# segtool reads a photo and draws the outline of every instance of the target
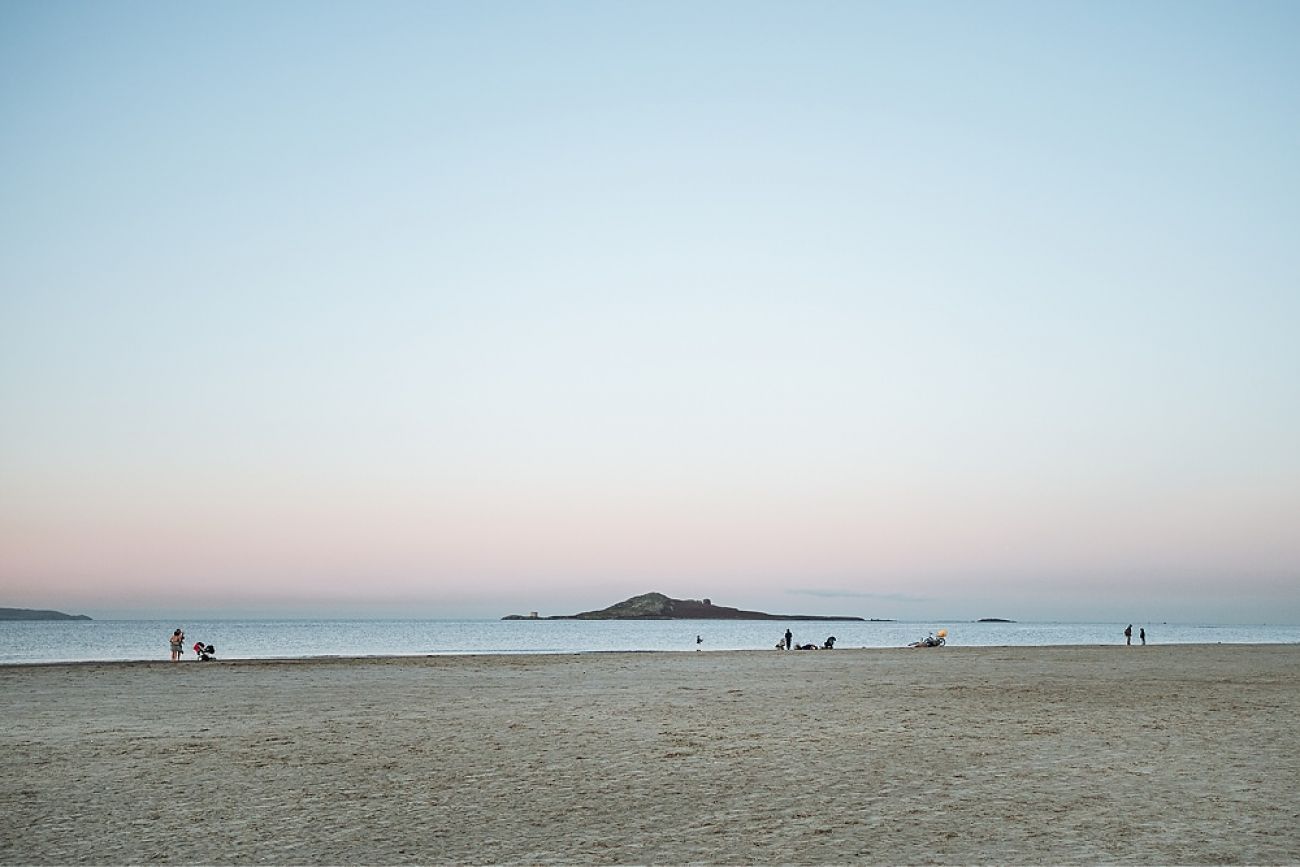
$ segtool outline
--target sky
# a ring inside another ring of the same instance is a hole
[[[1001,617],[1024,620],[1300,623],[1300,19],[1295,2],[507,2],[13,2],[0,5],[0,604],[121,617],[478,617],[591,610],[648,590],[766,611],[907,619]]]

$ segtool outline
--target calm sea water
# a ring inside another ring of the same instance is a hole
[[[89,660],[168,660],[168,637],[177,626],[186,632],[187,660],[195,657],[188,647],[198,640],[215,645],[220,659],[449,654],[501,654],[615,651],[696,651],[773,648],[788,626],[797,643],[820,643],[833,634],[839,647],[898,647],[945,628],[952,646],[1029,646],[1123,644],[1123,623],[821,622],[798,621],[627,621],[367,620],[193,621],[96,621],[0,622],[0,664]],[[1247,626],[1134,623],[1134,644],[1139,627],[1146,627],[1150,644],[1252,643],[1300,643],[1300,626]]]

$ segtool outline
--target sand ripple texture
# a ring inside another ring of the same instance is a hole
[[[0,863],[298,864],[303,863],[936,863],[1279,864],[1300,862],[1300,647],[1283,645],[749,652],[22,666],[0,668]]]

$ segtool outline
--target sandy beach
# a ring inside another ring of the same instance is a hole
[[[1300,647],[1279,645],[723,652],[18,666],[0,668],[0,860],[4,863],[1060,863],[1300,863]]]

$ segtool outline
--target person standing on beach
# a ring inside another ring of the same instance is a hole
[[[790,650],[793,646],[792,640],[793,638],[791,631],[787,629],[784,635],[785,643],[785,649]]]
[[[1126,640],[1126,644],[1131,646],[1132,628],[1131,624],[1125,628],[1124,633]]]
[[[1142,647],[1146,645],[1146,636],[1144,628],[1139,628],[1139,636]]]
[[[183,631],[179,628],[175,630],[170,639],[171,661],[178,661],[182,658],[184,636]]]

